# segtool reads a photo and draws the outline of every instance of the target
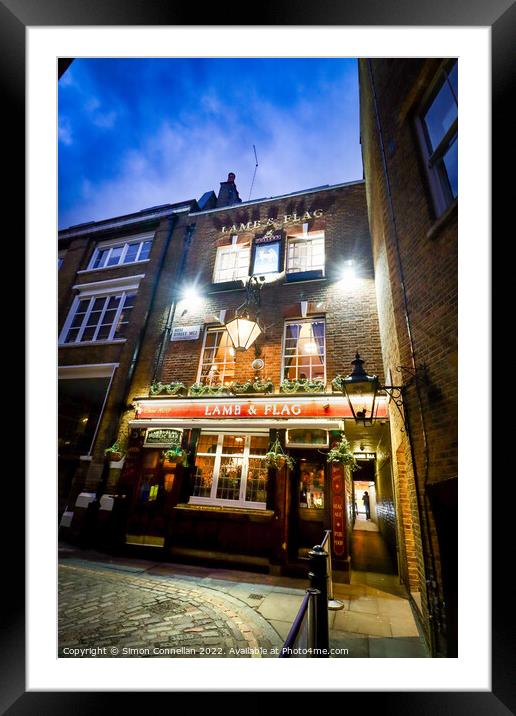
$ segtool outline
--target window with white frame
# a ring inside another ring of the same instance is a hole
[[[207,330],[205,334],[199,372],[198,382],[207,385],[223,385],[233,383],[235,376],[235,351],[228,333],[225,328],[214,328]]]
[[[215,267],[213,277],[213,283],[219,283],[246,279],[249,273],[250,251],[250,243],[238,243],[238,236],[232,236],[232,243],[228,245],[218,247],[216,256]]]
[[[300,379],[315,380],[325,380],[325,322],[323,318],[312,319],[285,322],[284,332],[282,380],[296,380]]]
[[[286,269],[287,274],[301,273],[316,271],[320,271],[322,276],[324,274],[325,258],[324,233],[319,232],[315,233],[305,233],[300,235],[287,237],[287,244]]]
[[[198,443],[195,466],[195,474],[192,494],[190,503],[213,503],[231,506],[266,509],[268,470],[264,458],[268,449],[269,439],[268,434],[257,434],[253,435],[202,432]]]
[[[458,69],[457,60],[450,64],[445,64],[440,70],[436,84],[429,98],[425,101],[419,114],[417,124],[426,167],[437,216],[442,214],[458,196]]]
[[[63,263],[66,252],[66,250],[63,250],[58,252],[58,256],[57,263],[58,270],[60,269]]]
[[[88,267],[89,270],[116,266],[140,262],[148,259],[152,246],[152,239],[150,235],[128,239],[124,241],[112,242],[99,244],[96,248]]]
[[[75,300],[61,336],[61,342],[66,344],[96,341],[108,341],[125,338],[130,317],[136,298],[136,290],[131,289],[108,293],[104,295],[78,296]]]

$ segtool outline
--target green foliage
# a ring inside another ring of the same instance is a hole
[[[320,379],[315,379],[311,380],[302,378],[291,381],[287,379],[282,381],[280,388],[283,393],[298,393],[302,392],[313,393],[320,393],[325,391],[325,382]]]
[[[230,386],[231,391],[235,394],[267,393],[271,393],[274,392],[274,385],[270,379],[258,379],[254,380],[249,380],[242,383],[236,382]]]
[[[115,453],[120,453],[123,457],[124,453],[122,446],[117,440],[113,445],[105,450],[105,456],[109,456]]]
[[[343,376],[339,374],[332,380],[332,389],[337,392],[343,392],[343,386],[344,376]]]
[[[265,456],[265,463],[267,467],[282,468],[285,464],[289,469],[293,469],[295,462],[293,458],[285,454],[278,439],[277,438]]]
[[[327,462],[332,463],[336,462],[341,464],[350,466],[351,470],[357,470],[358,466],[354,457],[350,449],[350,445],[345,436],[342,436],[339,442],[334,445],[328,453]]]
[[[196,383],[191,386],[189,390],[189,394],[193,396],[207,396],[228,395],[229,393],[227,386],[221,385],[205,385],[200,383]]]
[[[167,384],[158,381],[153,383],[150,388],[149,392],[151,396],[162,395],[162,394],[169,395],[180,395],[186,393],[186,386],[181,382],[172,382]]]
[[[187,459],[188,455],[186,451],[182,449],[180,443],[172,443],[168,449],[162,451],[162,455],[164,459],[170,462],[181,463],[186,467],[188,466]]]

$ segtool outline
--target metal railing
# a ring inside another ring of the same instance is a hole
[[[331,530],[326,530],[322,543],[313,547],[309,554],[309,575],[310,587],[307,591],[281,651],[280,658],[329,657],[329,633],[328,610],[338,610],[343,608],[343,603],[334,599],[332,575],[331,550]]]
[[[302,603],[286,639],[279,657],[282,658],[302,658],[316,656],[314,652],[317,639],[316,631],[317,627],[316,612],[316,601],[320,596],[320,591],[312,588],[308,588]]]
[[[331,546],[331,530],[326,530],[321,546],[327,555],[328,592],[328,609],[334,611],[342,609],[344,607],[344,603],[334,598],[333,583],[332,575],[333,573],[332,567]]]

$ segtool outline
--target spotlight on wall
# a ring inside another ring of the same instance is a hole
[[[199,308],[202,302],[203,298],[197,286],[195,284],[184,288],[180,295],[180,303],[182,311],[181,316],[185,315],[186,313],[194,311]]]
[[[356,281],[356,269],[354,260],[351,259],[344,262],[340,270],[340,281],[339,283],[343,286],[347,285],[348,286]]]

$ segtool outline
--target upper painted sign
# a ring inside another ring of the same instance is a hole
[[[258,229],[263,229],[267,230],[276,228],[280,228],[285,225],[293,223],[301,223],[309,221],[313,219],[322,217],[323,213],[322,209],[314,209],[298,215],[295,211],[291,214],[287,214],[274,218],[270,217],[266,219],[260,220],[250,221],[246,223],[236,223],[230,226],[223,226],[220,232],[235,234],[254,231]]]

